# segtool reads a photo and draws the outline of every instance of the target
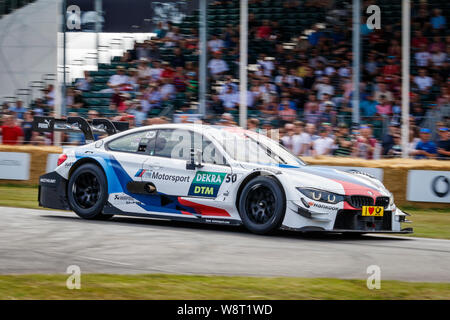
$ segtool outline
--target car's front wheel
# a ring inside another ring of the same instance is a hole
[[[286,209],[286,202],[284,193],[281,186],[275,178],[268,176],[258,176],[245,185],[242,191],[239,201],[239,211],[243,223],[251,232],[259,234],[267,234],[279,228],[284,218]]]
[[[85,219],[99,219],[103,220],[111,218],[113,216],[102,214],[103,209],[108,197],[107,188],[107,183],[105,175],[101,168],[96,165],[91,163],[87,163],[82,165],[76,169],[69,179],[68,188],[68,198],[71,209],[79,216]]]

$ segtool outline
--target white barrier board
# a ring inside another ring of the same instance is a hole
[[[0,152],[0,179],[15,180],[28,180],[30,175],[30,165],[31,155],[27,153],[11,152]]]
[[[407,185],[407,201],[427,202],[450,203],[450,171],[415,170],[411,170],[408,172]]]

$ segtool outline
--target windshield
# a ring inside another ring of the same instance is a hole
[[[266,165],[273,165],[302,166],[306,164],[291,153],[277,142],[261,134],[235,127],[224,127],[219,130],[215,130],[213,136],[221,145],[230,157],[237,161],[242,162],[254,163]]]

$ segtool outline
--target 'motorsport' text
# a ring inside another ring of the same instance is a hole
[[[158,180],[162,180],[171,181],[175,183],[178,182],[185,182],[190,183],[190,178],[192,177],[188,176],[170,175],[168,174],[156,172],[152,172],[151,178],[154,179]]]

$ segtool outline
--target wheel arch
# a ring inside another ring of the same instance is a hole
[[[284,188],[281,182],[276,176],[274,173],[266,171],[260,170],[258,170],[251,173],[243,179],[243,180],[240,185],[236,194],[235,203],[236,208],[239,213],[239,205],[240,197],[245,186],[248,182],[257,177],[263,175],[272,177],[277,182],[281,189],[283,193],[285,198],[284,200],[286,200],[286,193]]]
[[[68,180],[70,180],[70,178],[75,171],[77,169],[81,166],[85,164],[89,163],[93,164],[97,166],[102,170],[105,175],[106,179],[107,177],[107,176],[102,164],[96,159],[88,157],[84,157],[86,158],[82,158],[75,162],[70,169],[68,175]]]

